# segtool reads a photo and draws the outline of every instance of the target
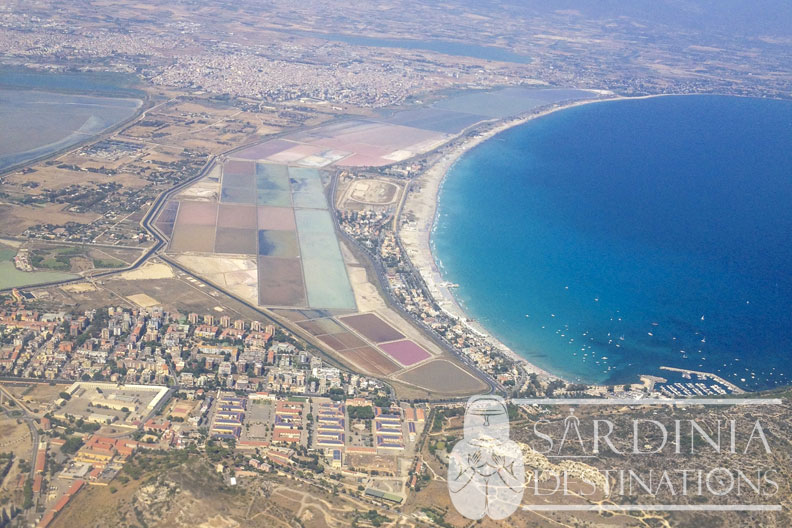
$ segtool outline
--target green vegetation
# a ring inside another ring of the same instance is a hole
[[[189,455],[194,454],[196,450],[192,449],[188,449],[168,451],[155,450],[147,451],[144,453],[137,453],[128,459],[123,468],[122,473],[118,477],[120,482],[125,483],[129,477],[135,480],[139,480],[143,475],[152,471],[158,472],[177,468],[186,464],[190,458]]]
[[[91,422],[86,422],[81,418],[75,421],[74,425],[74,429],[80,432],[87,433],[91,433],[96,431],[100,429],[101,425],[97,423]]]
[[[30,258],[30,262],[33,267],[40,269],[49,269],[59,271],[65,271],[70,269],[70,262],[63,262],[53,259],[48,258],[46,259],[40,256],[36,255],[32,255]]]
[[[126,266],[126,264],[120,261],[116,260],[110,260],[93,258],[93,264],[94,268],[122,268]]]
[[[0,453],[0,483],[4,480],[10,469],[14,458],[13,453]]]
[[[329,397],[334,401],[341,401],[346,399],[346,394],[343,388],[338,387],[334,387],[328,391]]]
[[[462,407],[456,407],[454,408],[443,408],[437,409],[434,415],[432,426],[432,432],[438,432],[442,430],[444,423],[446,418],[449,418],[457,416],[463,416],[465,409]]]
[[[77,452],[83,444],[82,438],[75,436],[71,436],[66,439],[64,444],[61,448],[61,452],[68,454],[73,454]]]
[[[374,418],[374,409],[370,406],[348,406],[347,409],[350,419],[370,420]]]
[[[392,403],[391,399],[386,396],[380,396],[376,398],[375,398],[373,404],[374,402],[374,406],[382,408],[389,408],[392,404]]]
[[[448,436],[443,440],[441,439],[431,442],[428,447],[428,451],[433,455],[438,451],[445,451],[449,454],[452,450],[457,440],[454,436]]]
[[[432,508],[422,508],[422,512],[435,524],[444,528],[451,528],[452,525],[445,521],[445,513],[439,511]]]
[[[320,474],[324,472],[324,466],[320,463],[318,455],[309,455],[307,456],[299,456],[294,459],[300,467],[310,470],[314,474]]]
[[[59,248],[48,250],[36,250],[31,252],[30,257],[30,262],[33,267],[43,269],[49,269],[57,271],[67,271],[71,269],[71,258],[82,254],[82,249],[74,247],[66,248]]]
[[[24,494],[24,500],[22,508],[27,510],[33,506],[33,497],[32,480],[31,478],[27,478],[25,483],[23,492]]]
[[[358,521],[363,521],[369,523],[375,527],[379,527],[391,520],[387,517],[382,515],[376,510],[373,509],[364,514],[359,513],[361,512],[356,512],[356,516],[352,524],[354,526],[358,526]]]
[[[214,463],[220,462],[224,458],[233,456],[233,450],[225,448],[222,443],[218,442],[214,440],[209,440],[206,444],[206,452],[210,460]]]
[[[15,267],[13,260],[16,250],[3,249],[6,247],[0,244],[0,287],[5,288],[17,287],[58,280],[63,280],[76,277],[69,273],[53,271],[43,271],[27,272],[19,270]],[[33,308],[38,303],[28,303],[28,308]]]
[[[102,328],[106,327],[109,317],[106,309],[97,310],[97,311],[88,328],[76,338],[75,345],[78,347],[85,343],[92,335],[96,335],[100,333]]]
[[[65,436],[73,435],[75,432],[88,433],[92,433],[101,428],[101,425],[93,422],[87,422],[81,418],[75,420],[75,416],[67,415],[67,421],[60,420],[48,413],[44,415],[49,419],[54,427],[63,427],[65,430]],[[52,436],[59,436],[58,431],[53,431]]]

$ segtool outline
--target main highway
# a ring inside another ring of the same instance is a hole
[[[92,281],[137,269],[154,256],[156,256],[184,274],[205,285],[224,294],[257,313],[270,322],[279,326],[284,326],[320,350],[324,350],[324,344],[297,326],[281,319],[276,319],[272,314],[251,302],[210,282],[181,265],[162,251],[167,246],[168,238],[155,224],[157,217],[168,200],[186,188],[207,175],[217,160],[217,156],[210,156],[206,163],[198,173],[163,192],[156,198],[140,222],[140,226],[154,239],[154,243],[128,267],[94,273],[84,277],[49,282],[23,288],[27,291],[83,281],[87,279]],[[377,277],[378,288],[387,304],[418,328],[435,343],[473,371],[488,385],[487,393],[502,392],[504,388],[474,363],[471,359],[449,344],[423,322],[412,314],[406,311],[388,288],[386,275],[382,266],[376,259],[370,257],[339,225],[333,198],[336,192],[337,177],[333,176],[327,197],[332,207],[332,215],[337,233],[355,252],[369,269],[373,269]],[[410,263],[413,274],[417,273]],[[8,291],[13,288],[7,288],[0,291]],[[333,363],[338,364],[331,356]]]

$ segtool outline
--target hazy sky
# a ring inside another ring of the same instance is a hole
[[[705,31],[731,32],[738,36],[767,35],[792,35],[792,0],[508,0],[504,1],[490,0],[463,0],[470,5],[488,5],[495,9],[506,6],[518,12],[540,14],[544,12],[562,10],[576,10],[588,18],[614,18],[625,16],[651,23]]]

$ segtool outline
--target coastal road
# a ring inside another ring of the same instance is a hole
[[[205,175],[214,159],[207,164],[198,176],[186,181],[163,193],[155,202],[141,221],[141,226],[145,229],[157,240],[157,244],[152,248],[151,253],[156,253],[159,258],[186,275],[203,284],[226,295],[260,315],[268,321],[279,326],[285,326],[293,333],[319,350],[336,365],[347,371],[350,370],[336,361],[314,337],[295,325],[275,318],[265,310],[258,306],[217,285],[210,282],[186,268],[160,250],[167,245],[167,237],[152,223],[162,206],[169,198]],[[468,358],[441,341],[439,343],[433,331],[422,322],[404,310],[386,287],[386,277],[383,269],[377,269],[375,264],[375,269],[380,285],[380,291],[384,293],[386,302],[424,331],[430,338],[445,350],[453,354],[477,373],[480,378],[488,385],[488,393],[496,392],[500,386]],[[358,244],[341,229],[336,214],[332,215],[337,233],[353,244],[355,248],[359,248]],[[334,175],[331,181],[329,196],[331,203],[335,192],[337,179]],[[390,387],[393,394],[396,393],[385,378],[380,380]],[[374,264],[364,253],[365,261]]]
[[[168,237],[156,227],[154,221],[165,203],[173,196],[206,175],[216,161],[218,156],[211,156],[201,170],[194,176],[161,193],[154,201],[140,222],[140,226],[155,239],[155,243],[128,267],[96,273],[74,279],[54,281],[24,288],[26,290],[32,290],[88,280],[94,280],[115,275],[136,269],[155,255],[188,276],[224,294],[258,313],[267,320],[279,326],[284,326],[320,350],[325,350],[313,338],[297,327],[276,319],[259,307],[214,284],[202,279],[167,256],[163,251],[168,242]],[[363,256],[363,263],[367,262],[373,266],[384,299],[389,306],[397,311],[443,349],[453,355],[477,374],[488,386],[489,393],[504,389],[466,356],[458,351],[419,319],[405,310],[389,290],[385,273],[380,263],[368,256],[367,252],[359,251]],[[336,230],[353,248],[362,249],[355,240],[348,236],[339,225],[337,215],[332,214]],[[335,213],[336,209],[333,201],[337,183],[337,175],[331,179],[329,195]],[[406,196],[406,188],[399,203],[399,212]],[[245,145],[229,151],[224,155],[249,146]],[[415,277],[420,281],[420,275],[415,275],[416,271],[409,263]],[[394,218],[394,226],[399,218],[397,214]],[[1,291],[8,291],[13,288],[7,288]]]
[[[415,315],[407,311],[395,297],[388,286],[387,273],[379,260],[373,256],[350,235],[344,231],[339,222],[334,201],[337,187],[338,176],[334,175],[331,181],[328,199],[333,206],[333,219],[336,231],[341,238],[348,243],[363,263],[367,263],[377,276],[378,290],[388,306],[396,311],[412,324],[418,328],[433,342],[475,372],[479,378],[487,384],[489,389],[487,393],[492,393],[500,391],[505,392],[505,388],[487,374],[473,361],[463,353],[457,349]],[[427,299],[432,299],[419,273],[407,257],[406,262],[412,275],[418,282]],[[407,255],[397,235],[396,239],[402,255]],[[408,181],[398,210],[400,210],[407,192]],[[394,218],[392,225],[396,226],[398,219]]]

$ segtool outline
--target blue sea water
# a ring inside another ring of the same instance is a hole
[[[615,383],[635,382],[639,374],[662,374],[661,365],[713,372],[746,389],[761,389],[789,383],[792,376],[792,102],[716,96],[682,96],[594,103],[559,111],[502,133],[471,150],[454,165],[442,186],[432,244],[446,279],[459,285],[456,295],[469,314],[529,361],[572,380]]]

